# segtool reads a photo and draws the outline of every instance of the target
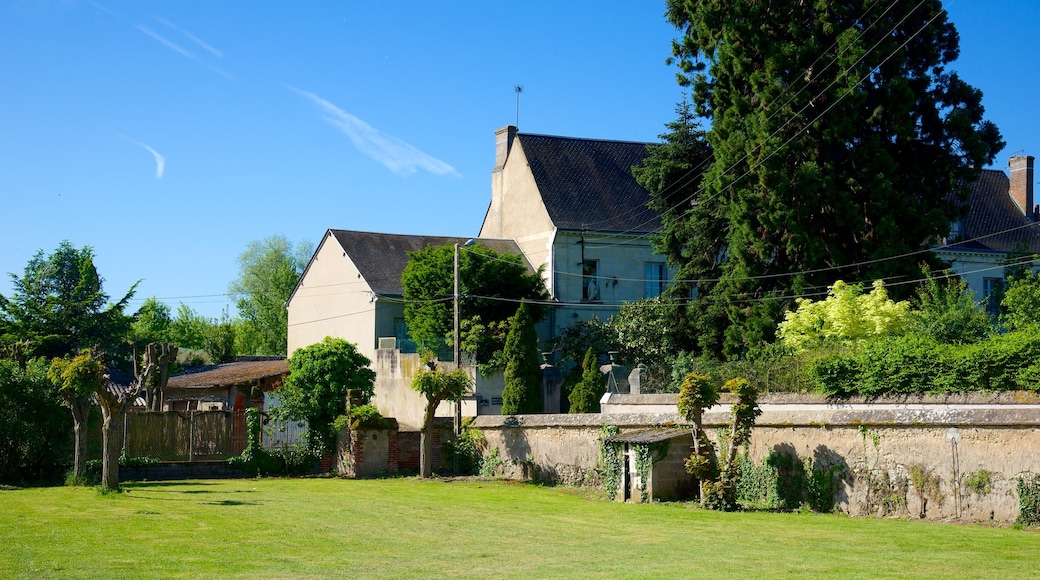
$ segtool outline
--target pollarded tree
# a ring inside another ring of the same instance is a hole
[[[606,381],[604,376],[598,369],[598,359],[594,351],[590,347],[585,354],[582,366],[582,379],[572,390],[569,396],[569,413],[597,413],[601,411],[600,401],[606,390]]]
[[[330,449],[335,440],[333,425],[336,418],[345,414],[348,391],[356,391],[358,400],[366,405],[372,397],[376,375],[369,367],[371,361],[357,350],[355,345],[341,338],[325,337],[321,342],[296,350],[288,360],[290,375],[276,392],[287,418],[308,421],[308,444],[312,452],[319,452]]]
[[[106,389],[108,382],[105,363],[98,350],[85,349],[73,358],[54,358],[48,371],[48,376],[57,387],[64,401],[71,411],[74,425],[74,448],[73,481],[82,482],[85,472],[86,458],[86,438],[87,422],[92,404],[92,398],[100,391]],[[107,432],[103,432],[103,444],[107,446]]]
[[[948,234],[949,222],[960,213],[969,187],[1004,144],[995,125],[983,119],[982,95],[947,68],[959,54],[957,33],[938,0],[907,4],[853,0],[824,3],[786,0],[772,2],[669,0],[666,17],[682,34],[672,45],[680,84],[689,87],[695,112],[711,124],[707,136],[713,153],[693,204],[666,204],[686,217],[665,223],[664,237],[702,231],[687,252],[667,247],[670,262],[680,265],[683,279],[698,280],[698,297],[690,311],[708,340],[700,345],[707,354],[734,357],[772,338],[784,303],[808,288],[827,286],[837,278],[875,279],[918,274],[916,253],[923,241]],[[711,334],[709,327],[726,328]]]
[[[296,285],[311,256],[312,248],[308,243],[294,244],[282,235],[274,235],[264,239],[250,242],[246,249],[239,257],[239,277],[229,284],[229,293],[235,297],[239,316],[256,332],[255,351],[241,354],[274,355],[285,355],[287,346],[287,312],[285,304]]]
[[[539,361],[538,340],[533,320],[530,316],[526,302],[522,301],[515,315],[507,337],[504,349],[505,364],[502,412],[503,415],[541,413],[543,409],[541,393],[541,366]]]
[[[426,399],[423,424],[421,430],[420,455],[420,477],[425,478],[432,476],[433,440],[433,432],[436,409],[442,401],[459,402],[473,383],[463,368],[458,368],[451,371],[444,371],[438,367],[436,356],[431,350],[425,349],[421,357],[422,365],[413,378],[411,388],[422,395]]]

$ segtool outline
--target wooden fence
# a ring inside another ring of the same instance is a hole
[[[247,441],[245,411],[218,411],[131,412],[126,414],[118,438],[118,444],[126,457],[151,457],[163,462],[185,462],[222,461],[242,453]],[[268,449],[291,445],[303,439],[306,425],[300,423],[276,424],[267,420],[261,434],[263,445]],[[96,410],[88,425],[87,459],[100,459],[102,452],[101,420]]]

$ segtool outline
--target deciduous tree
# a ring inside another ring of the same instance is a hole
[[[496,252],[479,244],[460,249],[459,264],[461,344],[476,356],[478,363],[486,363],[503,347],[505,335],[497,330],[515,313],[515,300],[526,299],[540,301],[549,298],[539,272],[529,272],[521,256]],[[429,344],[451,343],[453,332],[454,254],[453,244],[430,246],[409,255],[409,261],[401,275],[405,301],[405,320],[412,339]],[[544,317],[545,307],[531,304],[528,311],[536,322]]]
[[[290,375],[276,392],[282,407],[289,419],[308,421],[308,443],[311,450],[317,453],[331,448],[335,438],[332,426],[337,417],[345,414],[347,391],[357,391],[361,404],[368,403],[372,396],[376,374],[368,367],[370,360],[358,351],[355,345],[339,338],[325,337],[321,342],[296,350],[288,360]]]
[[[473,383],[463,368],[458,368],[451,371],[445,371],[438,367],[436,356],[431,350],[425,349],[421,357],[422,366],[416,373],[411,383],[411,388],[425,397],[424,421],[421,429],[420,460],[420,477],[426,478],[432,476],[433,440],[433,433],[436,408],[444,401],[459,402]]]
[[[247,248],[239,257],[239,275],[229,286],[229,293],[235,297],[239,316],[255,330],[259,338],[256,351],[242,354],[271,355],[285,355],[287,346],[287,311],[285,306],[311,256],[313,246],[303,242],[294,244],[282,235],[274,235],[264,239],[250,242]]]

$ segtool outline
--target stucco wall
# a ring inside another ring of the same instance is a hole
[[[290,356],[297,349],[319,342],[326,336],[339,337],[357,345],[359,351],[374,361],[375,349],[375,339],[372,332],[375,327],[375,306],[370,300],[371,290],[341,246],[331,234],[325,235],[300,284],[288,305],[288,352]]]
[[[515,239],[527,259],[535,268],[548,262],[551,257],[550,251],[555,230],[543,203],[519,140],[514,142],[504,166],[492,172],[491,187],[491,203],[480,231],[479,237]],[[553,264],[548,264],[546,271],[551,272]],[[547,279],[547,285],[551,285],[552,279]]]
[[[923,514],[926,519],[1013,522],[1019,514],[1015,477],[1040,471],[1040,405],[992,403],[892,403],[877,405],[823,405],[811,403],[774,404],[760,417],[752,433],[750,456],[759,463],[772,451],[812,459],[816,467],[839,466],[841,473],[835,498],[838,510],[851,515],[880,515],[917,518],[922,515],[922,495],[928,502]],[[676,412],[572,415],[478,416],[475,425],[483,430],[489,449],[497,448],[505,462],[500,472],[509,478],[535,474],[545,480],[569,484],[600,483],[599,438],[601,424],[619,425],[623,433],[658,427],[673,427],[683,422]],[[710,438],[717,441],[719,430],[729,422],[729,411],[721,406],[705,412],[704,420]],[[984,470],[990,473],[992,485],[988,494],[981,495],[965,486],[966,480]],[[914,471],[938,479],[938,489],[932,494],[919,494],[912,482]]]

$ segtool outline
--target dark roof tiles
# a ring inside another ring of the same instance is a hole
[[[978,180],[971,185],[968,211],[962,222],[961,238],[966,241],[950,247],[951,250],[1006,252],[1024,251],[1029,252],[1040,252],[1040,222],[1024,214],[1009,194],[1009,179],[1002,170],[985,169]]]
[[[401,276],[408,261],[408,253],[420,250],[426,247],[457,243],[463,244],[472,238],[376,233],[334,229],[330,231],[347,253],[365,280],[376,294],[399,296],[403,294]],[[515,241],[489,238],[473,238],[481,245],[497,252],[522,255],[522,251]]]
[[[641,164],[647,155],[647,143],[584,139],[520,133],[517,137],[522,147],[550,218],[557,227],[562,229],[641,233],[654,231],[660,227],[659,213],[647,207],[650,195],[633,177],[632,168]]]

